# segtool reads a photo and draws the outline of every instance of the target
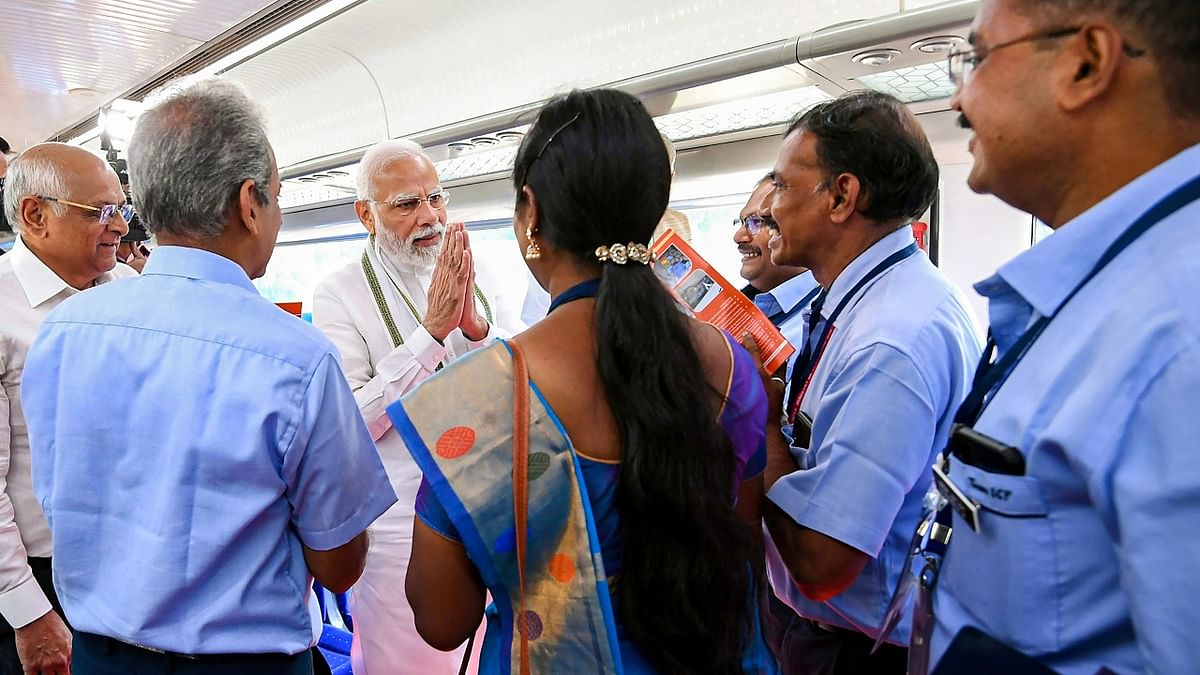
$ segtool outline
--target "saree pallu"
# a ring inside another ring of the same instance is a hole
[[[528,505],[525,568],[524,616],[518,617],[521,604],[514,507],[513,361],[506,343],[500,342],[458,361],[389,408],[390,415],[436,497],[453,522],[469,556],[492,595],[495,608],[489,608],[482,668],[498,663],[502,673],[520,673],[519,630],[528,638],[531,673],[623,673],[614,615],[594,519],[578,459],[563,428],[539,394],[529,398]]]

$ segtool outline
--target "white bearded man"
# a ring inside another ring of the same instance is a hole
[[[494,319],[504,322],[506,311],[483,288],[499,288],[486,280],[476,284],[474,256],[463,223],[446,223],[447,193],[442,189],[435,167],[419,145],[405,140],[389,140],[371,147],[362,159],[357,180],[356,214],[370,235],[361,258],[325,278],[314,291],[313,322],[334,342],[341,354],[343,367],[400,501],[372,525],[372,543],[363,575],[350,592],[354,622],[353,669],[357,675],[427,674],[458,673],[463,651],[444,653],[426,645],[418,634],[403,585],[411,551],[415,497],[422,477],[387,415],[386,408],[450,361],[505,335]]]

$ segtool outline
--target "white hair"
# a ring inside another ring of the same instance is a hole
[[[54,159],[53,154],[37,151],[48,146],[75,147],[60,143],[43,143],[28,149],[10,164],[4,187],[4,214],[10,226],[17,232],[21,231],[20,200],[28,196],[47,196],[59,198],[67,198],[67,186],[59,165]],[[66,209],[64,205],[53,202],[46,202],[58,216],[62,216]]]
[[[428,157],[421,145],[413,141],[405,139],[389,139],[376,144],[367,150],[360,162],[356,178],[356,188],[357,198],[361,200],[374,199],[372,182],[373,178],[384,171],[388,165],[400,159],[413,156]]]

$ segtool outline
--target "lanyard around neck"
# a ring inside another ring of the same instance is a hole
[[[808,332],[804,351],[797,361],[793,369],[790,387],[792,395],[788,418],[793,423],[819,363],[834,331],[836,322],[840,316],[867,284],[904,260],[912,256],[919,250],[916,243],[912,242],[904,248],[893,253],[868,272],[841,300],[825,322],[819,338],[815,341],[816,347],[815,353],[813,335],[817,324],[820,320],[820,311],[828,292],[822,292],[813,303]]]
[[[997,346],[995,340],[990,335],[974,377],[972,389],[955,415],[955,422],[972,426],[978,421],[987,405],[1048,326],[1074,297],[1115,258],[1149,229],[1184,207],[1200,198],[1200,176],[1196,176],[1156,203],[1123,232],[1121,236],[1106,249],[1094,267],[1074,288],[1051,314],[1037,319],[1005,353],[998,361],[992,362]]]

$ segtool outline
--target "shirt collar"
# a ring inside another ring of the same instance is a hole
[[[782,311],[786,313],[790,312],[818,285],[811,271],[806,271],[785,281],[768,291],[763,291],[761,295],[770,296],[778,303]]]
[[[833,281],[822,306],[822,315],[827,318],[854,287],[873,269],[891,255],[903,249],[915,241],[911,227],[905,225],[886,235],[854,259]]]
[[[160,245],[154,249],[142,272],[143,276],[159,275],[172,276],[230,284],[258,294],[258,291],[240,265],[225,257],[207,250],[182,246]]]
[[[50,268],[31,250],[24,244],[22,237],[17,236],[11,250],[7,255],[11,257],[11,263],[14,273],[26,295],[31,307],[35,308],[65,290],[73,293],[78,292],[60,277]]]
[[[975,289],[983,296],[993,298],[1012,292],[1018,293],[1039,315],[1048,316],[1054,313],[1097,263],[1107,248],[1139,217],[1152,205],[1196,175],[1196,167],[1200,165],[1200,143],[1185,150],[1124,186],[1060,228],[1051,236],[1002,266],[995,275],[976,284]]]

